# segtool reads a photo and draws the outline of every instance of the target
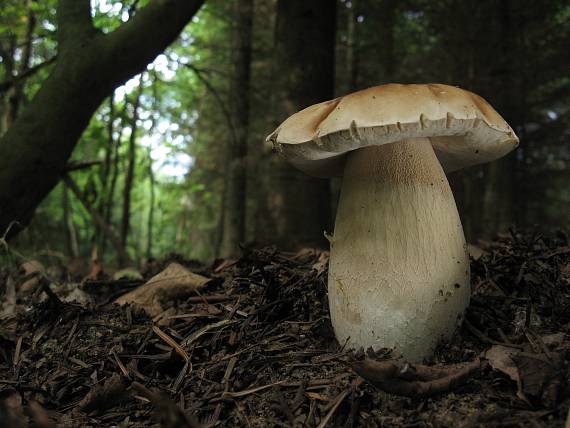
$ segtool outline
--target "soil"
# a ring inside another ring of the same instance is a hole
[[[328,253],[309,249],[293,254],[270,249],[247,249],[238,261],[222,260],[206,265],[174,255],[148,265],[142,272],[144,279],[113,280],[102,275],[78,284],[42,273],[30,284],[30,274],[5,269],[0,278],[5,287],[0,328],[0,427],[79,427],[102,426],[139,427],[196,427],[200,426],[279,427],[564,427],[570,403],[570,391],[567,384],[570,353],[570,250],[568,237],[562,232],[546,236],[513,232],[492,242],[480,242],[478,260],[471,258],[472,298],[463,326],[450,343],[440,346],[432,361],[416,367],[397,360],[388,352],[350,353],[335,341],[328,314],[326,287]],[[138,307],[113,305],[111,301],[164,269],[173,260],[212,280],[198,294],[163,304],[167,311],[152,319]],[[441,390],[433,389],[429,379],[417,375],[425,371],[453,372],[454,367],[475,363],[477,367],[456,381],[440,382]],[[363,360],[396,366],[396,380],[377,373],[361,378],[354,370]],[[393,381],[406,383],[405,396],[394,394]],[[65,302],[65,295],[80,296],[81,303]]]

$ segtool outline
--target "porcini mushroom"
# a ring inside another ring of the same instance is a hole
[[[353,348],[393,348],[411,362],[431,356],[440,340],[450,338],[462,320],[470,298],[469,262],[461,222],[445,172],[498,159],[518,146],[518,138],[501,116],[481,97],[465,90],[441,84],[389,84],[367,89],[309,107],[291,116],[267,138],[291,164],[309,174],[323,177],[342,176],[343,180],[333,236],[329,238],[331,248],[328,285],[331,319],[337,339]]]

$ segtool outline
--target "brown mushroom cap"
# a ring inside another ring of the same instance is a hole
[[[440,84],[387,84],[356,92],[336,99],[311,106],[292,115],[267,138],[286,159],[299,169],[311,175],[326,177],[342,175],[346,153],[363,147],[386,144],[414,138],[429,138],[436,154],[446,172],[498,159],[518,146],[518,138],[503,118],[480,96],[456,87]]]

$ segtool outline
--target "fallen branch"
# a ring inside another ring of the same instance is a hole
[[[352,363],[352,369],[363,378],[385,392],[413,398],[425,397],[451,391],[464,382],[476,371],[481,368],[484,363],[479,359],[466,364],[438,368],[420,365],[414,365],[398,360],[375,361],[370,359]]]

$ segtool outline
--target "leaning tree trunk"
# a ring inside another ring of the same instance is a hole
[[[4,231],[14,224],[25,226],[32,216],[36,207],[58,182],[75,145],[96,109],[113,89],[143,70],[149,62],[173,41],[203,3],[203,0],[163,0],[151,2],[137,13],[135,17],[110,34],[102,34],[93,27],[89,0],[60,0],[58,6],[58,58],[55,67],[26,109],[22,112],[0,140],[0,231]],[[11,236],[21,228],[12,227]]]
[[[272,115],[275,127],[291,114],[312,104],[332,98],[334,94],[334,59],[336,16],[336,0],[279,0],[277,4],[277,14],[274,53],[274,83]],[[331,200],[328,180],[312,178],[294,169],[277,156],[271,156],[263,175],[265,179],[264,199],[265,213],[260,213],[255,220],[264,222],[258,230],[256,238],[261,241],[273,242],[285,248],[292,248],[302,245],[324,245],[323,230],[331,228]]]

